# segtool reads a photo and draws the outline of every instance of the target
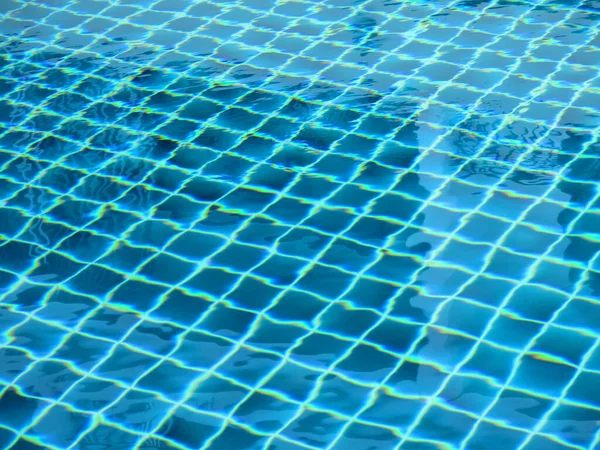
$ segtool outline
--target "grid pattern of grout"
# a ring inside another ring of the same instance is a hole
[[[592,449],[599,445],[600,395],[593,389],[600,384],[600,238],[600,108],[600,2],[498,1],[155,1],[45,0],[33,2],[10,1],[0,6],[0,266],[2,346],[0,352],[0,445],[4,448],[94,449],[101,445],[130,448],[234,449],[494,449]]]

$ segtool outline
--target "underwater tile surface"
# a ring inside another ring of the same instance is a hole
[[[338,450],[600,450],[600,0],[222,0],[2,0],[0,10],[0,449]]]

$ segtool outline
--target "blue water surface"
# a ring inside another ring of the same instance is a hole
[[[0,450],[55,450],[594,450],[600,447],[600,0],[0,0]]]

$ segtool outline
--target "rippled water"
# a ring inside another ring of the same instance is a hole
[[[0,15],[0,449],[361,450],[595,450],[600,443],[600,1],[227,0],[1,0]]]

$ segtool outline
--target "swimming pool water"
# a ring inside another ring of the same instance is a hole
[[[600,449],[600,0],[562,0],[409,0],[2,0],[0,8],[0,449],[403,450],[555,450]]]

